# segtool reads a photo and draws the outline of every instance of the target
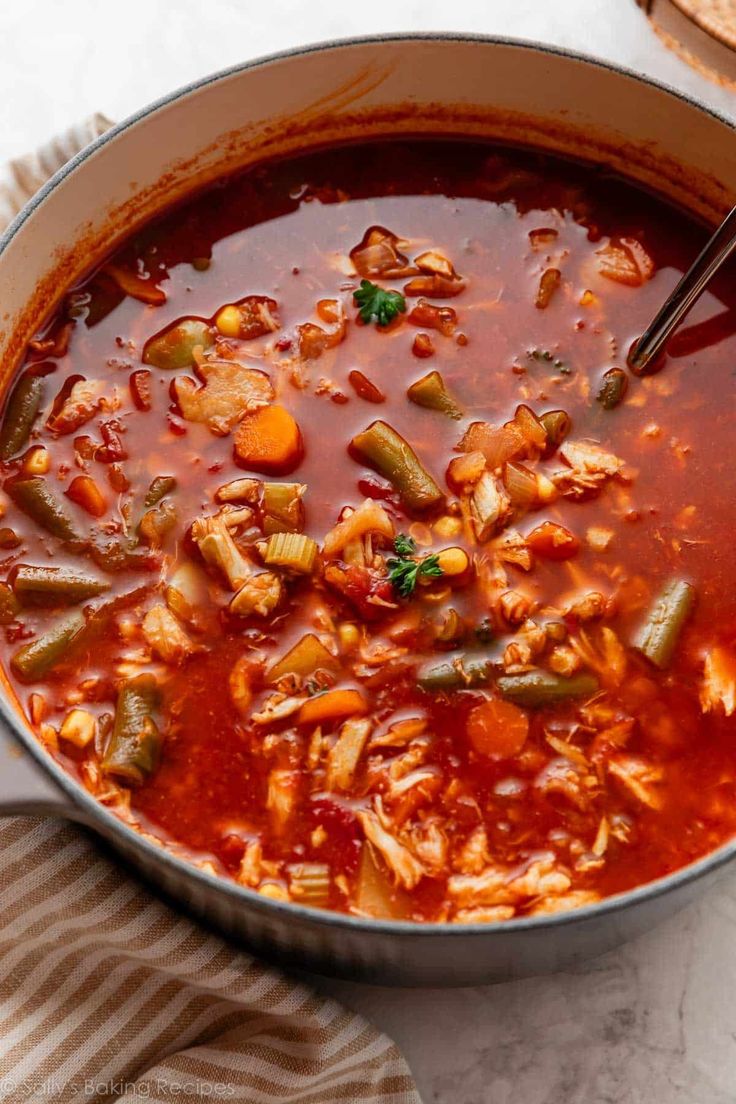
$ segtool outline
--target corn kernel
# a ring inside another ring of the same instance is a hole
[[[614,536],[613,530],[609,528],[597,526],[590,526],[586,532],[586,539],[589,546],[592,550],[599,553],[605,551],[609,546]]]
[[[360,639],[360,635],[358,627],[352,623],[341,623],[338,627],[338,635],[341,652],[351,652],[358,646]]]
[[[461,575],[469,568],[469,558],[465,550],[459,547],[453,547],[441,550],[438,554],[438,563],[444,575],[449,576],[456,576]]]
[[[34,725],[39,725],[44,719],[47,713],[47,704],[45,698],[40,694],[35,692],[30,695],[29,706],[30,719]]]
[[[241,315],[239,309],[234,305],[227,305],[220,309],[215,318],[215,323],[216,327],[221,334],[226,337],[236,338],[240,336],[241,328]]]
[[[96,718],[87,711],[82,709],[73,709],[67,716],[63,722],[59,734],[61,738],[81,748],[85,747],[94,739],[96,728]]]
[[[578,670],[581,664],[580,658],[572,648],[564,645],[559,645],[553,648],[548,658],[548,664],[551,670],[555,673],[565,677],[570,677]]]
[[[284,901],[288,901],[291,899],[287,890],[284,886],[274,883],[264,883],[258,889],[259,894],[270,899]]]
[[[462,530],[462,522],[461,518],[448,515],[444,515],[435,522],[433,527],[436,534],[443,539],[448,539],[459,534]]]
[[[51,457],[49,451],[43,447],[37,447],[32,449],[26,458],[23,466],[26,473],[30,475],[43,475],[49,472],[51,465]]]
[[[39,736],[46,747],[53,751],[58,750],[58,741],[56,729],[50,724],[46,723],[42,723],[39,727]]]
[[[538,471],[536,474],[537,488],[537,495],[540,502],[544,503],[552,501],[558,496],[558,491],[556,486],[548,477]]]

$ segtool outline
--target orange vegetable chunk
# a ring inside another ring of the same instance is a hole
[[[107,503],[95,480],[88,476],[82,475],[74,478],[66,492],[67,497],[81,507],[92,516],[98,518],[103,516],[107,509]]]
[[[302,724],[317,724],[339,718],[366,713],[368,707],[365,698],[357,689],[336,689],[315,696],[307,700],[302,706],[297,715],[297,723]]]
[[[266,474],[283,475],[293,471],[302,460],[304,453],[303,439],[298,425],[290,413],[284,407],[275,404],[258,409],[245,415],[237,431],[235,441],[235,455],[242,465],[252,470]]]
[[[467,735],[472,746],[477,753],[495,759],[501,759],[515,756],[522,750],[528,736],[529,724],[528,718],[524,711],[512,703],[499,699],[489,699],[473,709],[469,715],[466,727]]]
[[[556,523],[547,521],[541,524],[526,536],[526,542],[531,551],[545,560],[562,561],[570,558],[578,552],[580,545],[579,539],[566,528]]]

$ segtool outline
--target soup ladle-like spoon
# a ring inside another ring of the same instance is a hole
[[[678,283],[641,337],[633,343],[627,359],[628,366],[634,374],[642,376],[656,370],[657,359],[672,334],[697,300],[713,276],[736,248],[736,207],[734,207],[720,225],[691,266]]]

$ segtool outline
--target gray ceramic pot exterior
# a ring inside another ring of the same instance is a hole
[[[0,242],[0,361],[7,379],[40,314],[82,270],[86,262],[164,204],[223,172],[262,156],[357,133],[470,132],[510,141],[540,145],[610,165],[668,193],[711,219],[726,211],[736,191],[736,134],[730,124],[682,97],[628,73],[564,53],[512,42],[445,35],[371,39],[314,47],[246,65],[180,91],[113,129],[56,175],[19,216]],[[98,804],[55,763],[30,733],[7,688],[0,689],[0,813],[52,813],[82,822],[106,839],[132,867],[177,904],[225,933],[283,961],[386,984],[463,985],[557,970],[602,952],[646,930],[702,892],[736,853],[732,844],[671,877],[578,912],[485,926],[423,925],[365,921],[267,900],[248,890],[206,874],[141,837]]]
[[[647,931],[694,899],[714,880],[714,871],[634,902],[622,896],[604,911],[585,909],[559,916],[556,923],[543,925],[527,921],[515,926],[507,924],[477,926],[462,931],[455,925],[380,924],[375,922],[343,921],[315,910],[295,910],[290,906],[254,908],[239,895],[225,892],[215,880],[194,879],[188,872],[162,862],[155,852],[142,853],[136,842],[116,835],[112,845],[150,885],[193,915],[251,949],[282,964],[379,985],[435,987],[470,986],[561,971],[595,957]]]

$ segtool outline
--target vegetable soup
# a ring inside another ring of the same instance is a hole
[[[668,873],[730,839],[736,828],[736,547],[732,532],[736,287],[723,273],[674,340],[657,373],[639,379],[626,368],[627,350],[703,243],[706,232],[677,209],[602,171],[538,153],[467,141],[420,139],[352,144],[258,165],[178,206],[139,231],[68,293],[33,341],[7,399],[1,432],[0,612],[6,673],[37,737],[87,790],[124,820],[196,864],[269,897],[366,916],[460,923],[493,922],[575,908]]]

